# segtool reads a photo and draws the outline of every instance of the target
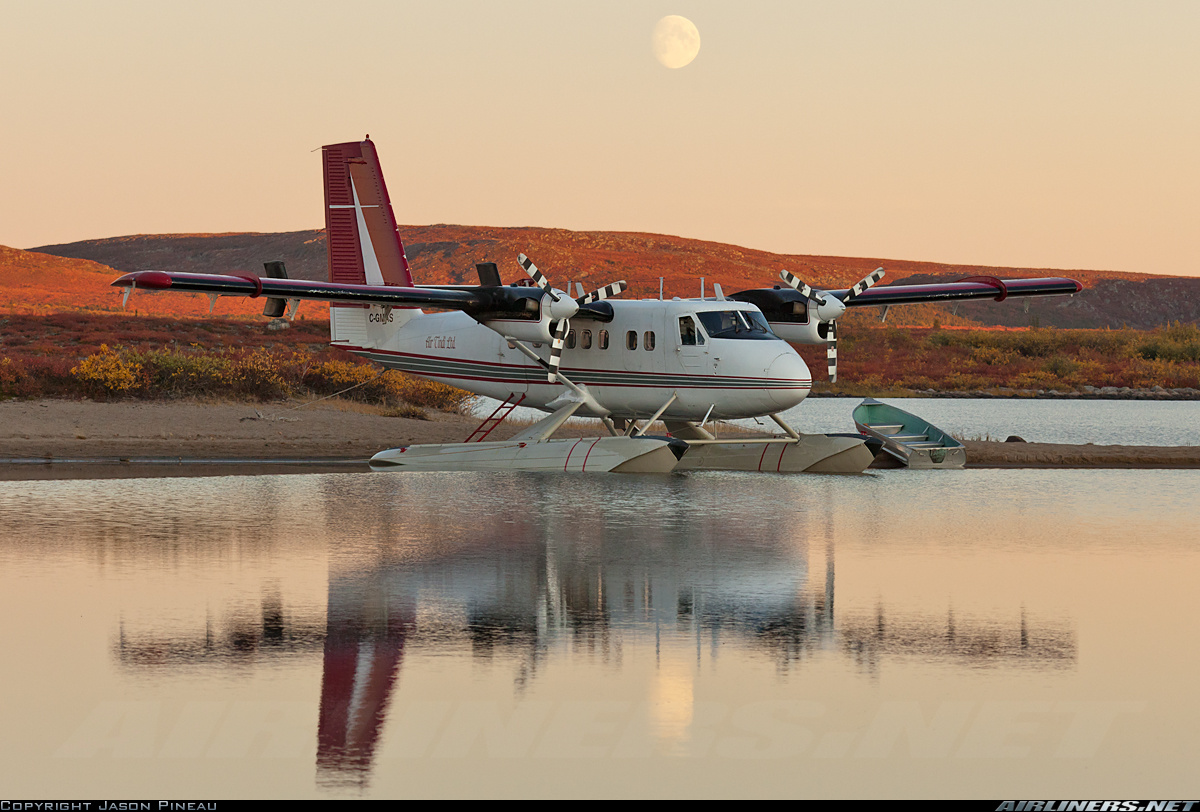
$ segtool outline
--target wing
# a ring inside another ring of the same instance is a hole
[[[895,305],[929,302],[948,302],[978,299],[993,299],[1000,302],[1010,296],[1019,297],[1074,294],[1082,291],[1082,286],[1078,281],[1066,278],[1000,279],[995,277],[977,276],[953,282],[911,285],[889,285],[870,288],[846,300],[849,290],[828,291],[835,297],[844,301],[847,307]]]
[[[883,275],[883,269],[878,269],[852,288],[840,290],[815,290],[785,270],[780,275],[789,286],[749,290],[733,294],[729,298],[752,303],[761,310],[774,332],[786,341],[811,344],[826,343],[830,381],[836,381],[837,357],[837,320],[849,307],[898,305],[921,303],[948,303],[976,299],[1002,301],[1011,296],[1024,297],[1074,294],[1082,290],[1082,285],[1075,280],[1064,278],[1011,279],[1005,280],[990,276],[974,276],[952,282],[910,285],[873,286]]]
[[[315,300],[341,304],[374,305],[389,307],[426,307],[461,310],[481,321],[497,318],[538,318],[543,291],[530,287],[504,286],[453,287],[399,286],[379,286],[239,275],[203,274],[147,270],[126,274],[113,282],[113,286],[126,288],[127,292],[135,289],[207,294],[213,296],[237,296],[283,300]]]
[[[150,270],[125,274],[111,284],[116,287],[161,291],[214,294],[221,296],[237,296],[326,301],[330,302],[392,306],[422,306],[466,309],[482,303],[479,296],[472,290],[362,285],[286,279],[264,278],[252,276],[167,272]]]
[[[461,310],[479,322],[506,334],[519,335],[530,331],[517,327],[518,323],[532,325],[531,341],[550,341],[549,323],[552,317],[550,309],[542,306],[547,293],[539,287],[517,285],[441,286],[384,286],[242,275],[202,274],[146,270],[125,274],[111,284],[126,289],[126,296],[135,289],[207,294],[211,297],[224,296],[261,297],[277,304],[273,312],[270,303],[263,315],[282,315],[284,303],[312,300],[349,305]],[[575,307],[571,317],[609,323],[615,317],[612,305],[607,301],[589,300]]]
[[[1065,278],[1003,279],[987,276],[976,276],[952,282],[910,285],[892,285],[871,287],[858,291],[854,288],[838,290],[812,290],[808,293],[789,287],[759,288],[732,294],[729,298],[752,303],[760,308],[770,323],[805,324],[836,319],[846,308],[865,306],[884,306],[923,303],[944,303],[980,299],[1003,301],[1007,298],[1074,294],[1082,290],[1082,285],[1075,280]],[[811,301],[814,295],[821,297],[823,302],[832,297],[831,307]]]

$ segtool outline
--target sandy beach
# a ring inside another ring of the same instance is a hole
[[[463,441],[480,422],[476,419],[429,410],[429,420],[387,417],[355,404],[327,401],[300,408],[293,404],[180,401],[176,402],[93,402],[41,400],[0,403],[0,458],[178,457],[283,459],[288,458],[367,458],[381,449],[406,444]]]
[[[462,442],[476,428],[478,418],[429,411],[427,420],[385,416],[366,406],[328,401],[295,409],[296,404],[173,402],[101,402],[41,400],[0,402],[0,479],[61,478],[354,470],[366,470],[365,460],[381,449],[408,444]],[[1200,468],[1200,447],[1069,445],[967,441],[969,467],[1158,468]],[[582,421],[563,432],[586,437],[597,432],[600,425]],[[504,439],[519,431],[520,425],[503,424],[488,439]]]

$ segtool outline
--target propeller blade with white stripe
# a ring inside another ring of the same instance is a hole
[[[877,269],[850,288],[846,295],[843,299],[843,303],[848,303],[881,280],[885,274],[883,267]]]
[[[576,301],[581,306],[597,301],[601,301],[618,295],[627,289],[627,282],[624,280],[610,284],[590,293],[580,296]]]
[[[525,254],[521,253],[518,257],[518,262],[530,278],[534,281],[535,285],[543,289],[551,298],[555,302],[559,301],[559,297],[555,294],[549,281]]]
[[[803,282],[797,277],[786,270],[781,270],[780,276],[787,284],[807,298],[815,302],[819,305],[827,303],[825,298],[821,296],[812,288]]]
[[[833,384],[837,379],[837,331],[836,320],[828,323],[827,344],[827,357],[829,381]]]
[[[553,383],[557,380],[567,333],[569,329],[569,319],[563,319],[559,321],[558,329],[554,335],[551,345],[551,351],[547,376],[549,383]]]

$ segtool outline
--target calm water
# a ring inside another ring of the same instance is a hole
[[[1200,446],[1200,401],[1163,401],[983,399],[885,398],[884,401],[921,416],[955,435],[971,439],[1004,439],[1013,433],[1031,442],[1079,444],[1172,446]],[[851,410],[861,402],[862,398],[810,398],[782,415],[792,426],[805,433],[842,433],[855,431]],[[523,419],[538,419],[545,414],[520,407],[512,415]],[[497,401],[485,400],[477,409],[485,416],[495,407]],[[777,431],[773,423],[765,418],[756,424],[767,430]],[[743,425],[755,427],[756,421],[737,421]]]
[[[197,797],[627,795],[1178,797],[1194,792],[1200,698],[1196,693],[1200,471],[1017,471],[899,472],[850,477],[703,474],[659,476],[380,474],[4,483],[0,487],[0,583],[5,793],[11,798],[85,795]]]
[[[923,417],[939,427],[966,438],[1004,440],[1008,435],[1016,434],[1031,442],[1113,445],[1200,446],[1200,401],[1158,401],[1003,399],[883,398],[886,402]],[[783,416],[804,431],[818,433],[855,431],[851,411],[861,402],[861,398],[811,398]]]

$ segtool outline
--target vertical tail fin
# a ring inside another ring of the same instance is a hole
[[[369,138],[363,141],[328,145],[322,148],[323,156],[326,225],[329,281],[353,284],[412,286],[413,282],[374,144]]]

